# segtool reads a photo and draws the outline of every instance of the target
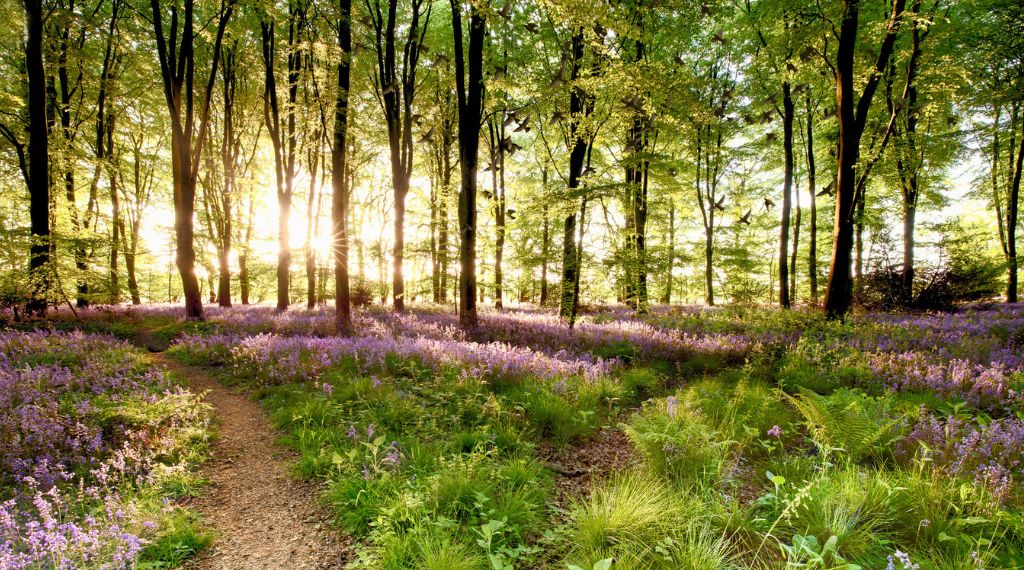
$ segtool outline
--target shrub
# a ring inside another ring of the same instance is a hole
[[[732,442],[724,439],[721,434],[710,427],[701,413],[692,403],[670,397],[663,401],[651,402],[625,426],[625,432],[647,464],[654,472],[666,475],[680,482],[716,482],[719,478],[727,459]]]
[[[900,425],[888,398],[873,398],[852,390],[842,389],[829,396],[822,396],[803,388],[797,396],[786,396],[803,417],[812,439],[822,453],[827,454],[838,451],[853,462],[859,462],[869,458],[880,458],[889,454],[891,445],[896,439]]]
[[[663,382],[661,375],[648,368],[634,367],[626,370],[622,373],[621,380],[628,393],[638,400],[643,400],[652,396],[656,392]]]

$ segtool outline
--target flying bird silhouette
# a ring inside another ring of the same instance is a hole
[[[752,209],[748,209],[748,210],[743,216],[738,219],[738,223],[748,225],[750,225],[750,220],[752,213]]]

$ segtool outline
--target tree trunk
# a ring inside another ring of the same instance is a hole
[[[808,255],[808,270],[811,301],[812,305],[817,306],[818,302],[818,287],[817,280],[818,276],[817,261],[817,236],[816,175],[813,135],[813,112],[810,89],[808,89],[806,98],[807,112],[807,124],[806,155],[808,171],[808,186],[810,197],[810,209]]]
[[[440,153],[435,150],[433,158],[436,170],[431,172],[429,184],[430,236],[431,287],[432,303],[440,304],[440,261],[437,248],[437,242],[439,187]]]
[[[584,38],[582,29],[577,29],[571,40],[571,60],[570,123],[570,134],[568,138],[572,146],[569,158],[568,187],[569,193],[573,195],[579,186],[589,145],[580,124],[591,112],[589,97],[577,83],[580,77],[582,61],[584,54]],[[576,212],[572,211],[563,221],[563,243],[560,316],[564,319],[571,320],[573,316],[573,307],[576,296],[576,283],[580,277],[580,258],[575,239],[577,220]]]
[[[348,260],[349,254],[349,240],[347,223],[349,214],[349,201],[347,151],[348,146],[347,133],[348,109],[350,85],[351,53],[351,0],[339,0],[339,16],[337,34],[338,45],[342,55],[337,64],[338,73],[332,151],[332,218],[336,311],[335,321],[338,334],[347,334],[352,331],[350,290]]]
[[[198,118],[194,113],[194,94],[190,92],[183,98],[183,86],[192,89],[195,66],[194,53],[193,0],[184,0],[184,14],[180,39],[176,34],[179,26],[177,6],[172,7],[171,43],[169,47],[163,27],[160,0],[150,0],[165,98],[172,125],[171,145],[173,189],[175,212],[176,264],[182,280],[186,318],[194,320],[202,319],[203,315],[199,284],[195,272],[194,231],[193,224],[198,162],[208,130],[210,104],[219,61],[223,36],[233,10],[233,2],[229,0],[221,7],[212,54],[211,70]],[[198,119],[198,134],[193,133],[194,119]]]
[[[287,64],[288,74],[286,118],[282,123],[277,91],[275,67],[276,53],[275,23],[269,15],[263,14],[260,22],[264,68],[264,121],[270,135],[274,152],[276,191],[278,206],[278,257],[276,273],[277,281],[277,311],[286,311],[290,303],[290,267],[291,261],[289,219],[291,213],[296,143],[295,114],[299,70],[301,56],[298,52],[294,21],[301,16],[292,3],[290,7]]]
[[[705,231],[705,281],[706,288],[705,295],[705,301],[708,306],[715,306],[713,282],[713,233],[711,228],[707,228]],[[713,216],[713,210],[710,215]]]
[[[672,301],[674,276],[673,277],[675,254],[675,206],[673,200],[669,200],[668,237],[667,253],[666,282],[661,301],[664,305],[670,305]]]
[[[901,182],[903,202],[903,264],[901,276],[902,294],[904,304],[910,303],[913,298],[915,271],[914,251],[916,214],[919,191],[919,174],[922,160],[919,160],[916,140],[918,117],[918,91],[916,81],[921,53],[922,34],[919,26],[920,0],[912,0],[911,9],[912,48],[908,64],[906,84],[906,128],[903,134],[906,139],[906,156],[898,154],[897,169]]]
[[[460,0],[450,0],[454,36],[459,126],[458,130],[461,177],[459,200],[460,265],[459,282],[459,324],[465,329],[474,328],[479,324],[476,306],[476,241],[477,221],[476,202],[479,135],[483,112],[484,84],[482,65],[485,33],[485,20],[475,4],[470,5],[470,22],[468,53],[463,54],[462,9]],[[465,71],[468,63],[468,78]]]
[[[29,265],[31,285],[31,296],[26,308],[30,314],[41,316],[45,315],[50,285],[50,233],[49,156],[46,109],[46,87],[42,48],[43,25],[41,0],[25,0],[27,35],[26,46],[26,71],[28,80],[29,143],[28,147],[29,165],[28,188],[30,196],[30,208],[32,243],[30,249]]]
[[[551,236],[547,201],[542,202],[542,215],[543,219],[542,232],[541,257],[541,276],[540,305],[543,306],[548,302],[549,293],[548,280],[548,263],[550,254]],[[546,194],[548,172],[546,163],[542,169],[542,187]]]
[[[791,305],[797,304],[797,264],[799,245],[801,226],[801,205],[799,191],[795,191],[794,196],[796,209],[793,232],[793,240],[789,270],[790,282],[789,288]]]
[[[241,246],[238,258],[239,272],[239,290],[241,305],[250,305],[250,278],[248,270],[248,261],[253,230],[255,207],[254,201],[250,196],[246,227]]]
[[[304,248],[305,265],[307,284],[307,309],[315,309],[317,301],[317,253],[314,247],[314,238],[316,238],[319,215],[319,210],[313,206],[319,201],[318,182],[321,134],[318,130],[314,135],[313,139],[315,143],[311,144],[308,150],[308,160],[310,175],[309,191],[307,196],[306,229]]]
[[[1016,231],[1018,215],[1018,207],[1022,173],[1024,166],[1024,120],[1022,120],[1020,138],[1010,188],[1007,210],[1007,233],[1008,267],[1007,303],[1016,303],[1018,299],[1017,285],[1018,281],[1018,263],[1016,249]],[[1011,131],[1016,125],[1011,121]]]
[[[447,303],[448,283],[449,239],[449,231],[448,208],[451,189],[452,168],[451,161],[451,145],[453,144],[450,126],[442,134],[443,138],[442,147],[441,190],[439,199],[438,218],[439,218],[438,237],[439,277],[439,294],[438,303]]]
[[[784,81],[782,85],[783,101],[783,115],[784,175],[784,183],[781,212],[779,266],[779,302],[781,307],[789,309],[791,305],[789,275],[789,248],[790,220],[792,204],[794,165],[793,139],[794,107],[790,85],[788,81]]]
[[[111,242],[109,256],[109,271],[111,303],[116,304],[120,302],[121,293],[119,281],[118,266],[119,260],[120,232],[124,226],[120,216],[121,210],[119,202],[117,169],[113,159],[114,147],[113,137],[114,123],[114,118],[112,114],[108,119],[107,140],[107,154],[109,181],[109,189],[111,204]]]
[[[859,0],[842,0],[842,20],[840,28],[838,52],[835,62],[837,91],[836,100],[839,122],[839,146],[837,160],[837,189],[833,250],[825,299],[825,313],[830,318],[842,318],[850,312],[852,305],[851,257],[854,238],[855,208],[857,201],[857,184],[855,167],[859,159],[859,147],[871,102],[885,67],[891,56],[905,0],[894,0],[890,21],[874,67],[856,104],[854,100],[854,61],[859,19]]]
[[[236,171],[238,152],[235,134],[234,105],[237,80],[236,69],[237,39],[234,46],[224,51],[223,74],[223,118],[224,124],[221,145],[221,156],[224,180],[223,192],[220,197],[218,209],[220,219],[216,220],[218,264],[218,279],[217,300],[220,307],[228,307],[232,305],[230,258],[232,238],[233,201],[237,186]]]

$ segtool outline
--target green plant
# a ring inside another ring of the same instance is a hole
[[[656,473],[667,475],[678,481],[703,482],[713,482],[717,481],[728,458],[732,442],[707,425],[705,417],[692,404],[670,397],[662,402],[650,403],[624,427],[625,432],[649,467]]]
[[[624,371],[621,376],[621,380],[628,393],[638,400],[643,400],[652,396],[659,388],[662,384],[663,380],[660,374],[649,368],[633,367]]]
[[[172,568],[180,566],[183,561],[211,544],[214,538],[212,533],[202,529],[198,517],[193,513],[176,509],[172,514],[163,518],[160,522],[154,539],[145,548],[141,554],[138,569]]]
[[[690,514],[682,496],[659,480],[638,474],[625,474],[614,479],[607,484],[593,489],[588,497],[572,500],[570,512],[571,523],[567,543],[573,545],[568,557],[573,562],[581,561],[588,565],[605,558],[618,558],[628,555],[654,560],[653,546],[660,540],[673,534],[683,523],[684,517]]]
[[[441,526],[425,524],[414,527],[407,532],[393,534],[380,541],[375,550],[379,556],[376,566],[382,570],[408,570],[413,568],[425,570],[483,570],[489,566],[487,559],[481,554],[474,551],[474,547],[454,538],[449,530]]]
[[[890,400],[870,397],[855,391],[842,389],[827,397],[802,388],[797,396],[786,397],[803,417],[812,439],[822,453],[827,456],[838,451],[855,463],[870,458],[878,458],[889,453],[889,448],[898,435],[898,420],[891,416],[892,409]]]
[[[833,535],[823,544],[819,544],[817,537],[798,535],[793,536],[792,544],[786,544],[780,545],[786,557],[786,568],[816,569],[827,570],[861,570],[860,566],[847,563],[837,552],[838,537]]]
[[[577,409],[566,399],[558,395],[544,390],[531,393],[522,404],[526,417],[540,438],[553,440],[558,443],[565,443],[577,437],[590,433],[593,429],[592,419],[595,413],[591,410]]]

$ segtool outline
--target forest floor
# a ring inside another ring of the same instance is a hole
[[[218,423],[218,435],[212,446],[210,462],[203,467],[211,486],[192,503],[215,533],[214,544],[185,566],[191,569],[283,568],[298,569],[342,568],[349,556],[349,542],[330,524],[328,512],[317,501],[321,491],[318,484],[299,481],[289,473],[289,465],[295,462],[296,454],[279,443],[280,434],[272,427],[260,405],[245,393],[224,386],[198,368],[181,364],[158,351],[151,354],[154,362],[170,371],[214,408]],[[160,348],[148,342],[140,342],[151,350]]]

